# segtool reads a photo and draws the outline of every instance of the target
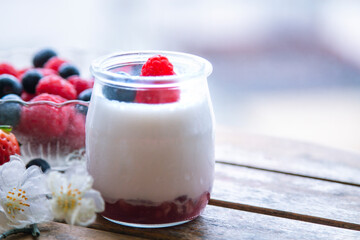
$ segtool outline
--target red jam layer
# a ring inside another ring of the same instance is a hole
[[[105,201],[105,210],[102,214],[103,216],[113,220],[129,223],[146,224],[161,224],[177,222],[191,220],[199,216],[207,204],[210,198],[210,192],[204,192],[197,200],[191,199],[184,195],[177,198],[172,201],[168,201],[164,202],[159,205],[155,205],[152,202],[139,200],[125,200],[121,199],[112,204]]]

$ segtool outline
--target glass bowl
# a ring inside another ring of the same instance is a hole
[[[69,165],[77,163],[83,163],[85,159],[85,120],[88,106],[88,102],[73,100],[59,104],[49,101],[27,102],[16,100],[0,100],[0,125],[9,125],[13,126],[13,132],[16,136],[20,144],[21,154],[25,162],[35,158],[42,158],[48,161],[52,168],[58,170],[66,169]],[[98,50],[89,51],[84,49],[64,49],[54,48],[60,58],[67,60],[79,69],[82,77],[86,79],[91,77],[89,69],[90,63],[105,52]],[[17,48],[8,50],[0,50],[0,63],[4,62],[9,63],[19,70],[30,67],[32,64],[33,55],[42,48]],[[10,114],[17,114],[14,119],[8,118]],[[10,108],[4,106],[13,106],[13,110],[9,110]]]
[[[49,162],[52,168],[56,170],[63,170],[73,164],[84,163],[85,159],[85,123],[88,106],[88,102],[76,100],[67,101],[63,103],[56,103],[49,101],[27,102],[20,100],[0,100],[0,125],[11,125],[13,128],[12,132],[14,133],[20,145],[21,155],[25,163],[35,158],[41,158]]]

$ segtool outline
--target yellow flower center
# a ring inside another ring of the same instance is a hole
[[[6,203],[6,209],[7,213],[11,215],[13,219],[14,217],[15,219],[15,215],[20,212],[24,212],[25,211],[24,208],[26,207],[30,207],[30,204],[26,203],[26,202],[28,199],[25,194],[27,193],[25,191],[21,189],[14,188],[10,191],[9,191],[6,197],[7,202]]]
[[[67,212],[73,210],[76,206],[81,205],[81,199],[82,193],[77,189],[75,189],[71,188],[71,184],[70,183],[65,191],[62,185],[61,187],[60,194],[61,195],[58,195],[56,199],[57,203],[57,206],[63,210],[65,212]]]

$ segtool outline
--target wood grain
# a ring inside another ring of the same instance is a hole
[[[97,230],[89,228],[82,227],[76,226],[71,226],[67,224],[60,223],[54,222],[43,224],[39,224],[39,229],[41,233],[40,237],[35,238],[41,240],[86,240],[90,239],[109,240],[119,239],[130,240],[140,240],[145,238],[134,237],[116,233]],[[11,235],[5,239],[9,240],[33,240],[34,238],[29,234],[25,234],[19,233],[21,234]]]
[[[324,218],[356,224],[360,224],[360,187],[351,186],[311,179],[245,168],[230,165],[216,164],[216,178],[211,197],[218,200],[260,207],[317,217]]]
[[[303,175],[313,177],[345,182],[360,185],[360,153],[352,153],[325,147],[313,144],[270,137],[251,135],[225,128],[220,128],[216,133],[216,160],[226,162],[235,163],[247,166]]]
[[[331,179],[327,178],[311,176],[302,174],[288,172],[271,169],[258,167],[235,163],[228,161],[221,161],[217,160],[216,163],[220,164],[231,165],[241,167],[258,170],[270,172],[283,174],[300,177],[309,178],[311,179],[324,181],[336,183],[353,186],[360,187],[360,184],[349,182]]]
[[[360,231],[360,225],[352,223],[317,217],[301,214],[273,209],[254,206],[250,205],[231,202],[224,201],[215,199],[211,199],[209,203],[211,205],[223,207],[256,213],[272,216],[280,217],[285,218],[306,222],[319,224],[336,227],[348,229]]]
[[[207,239],[211,240],[236,239],[325,239],[339,239],[343,240],[360,238],[360,232],[356,231],[338,228],[281,218],[269,216],[226,208],[218,207],[209,205],[201,216],[193,221],[182,225],[169,228],[157,229],[140,229],[127,227],[115,224],[100,217],[91,227],[96,229],[124,234],[152,239],[166,239],[170,240],[181,239]]]

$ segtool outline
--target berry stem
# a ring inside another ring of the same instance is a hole
[[[12,130],[12,126],[8,125],[0,125],[0,130],[2,130],[7,133],[10,133]]]
[[[12,229],[5,232],[0,235],[0,239],[4,239],[9,236],[14,234],[21,233],[31,233],[32,235],[32,236],[36,237],[40,236],[40,232],[37,226],[37,224],[33,224],[29,226],[31,227],[26,228]]]
[[[33,237],[37,237],[40,236],[40,231],[36,223],[31,225],[32,231],[32,235]]]

